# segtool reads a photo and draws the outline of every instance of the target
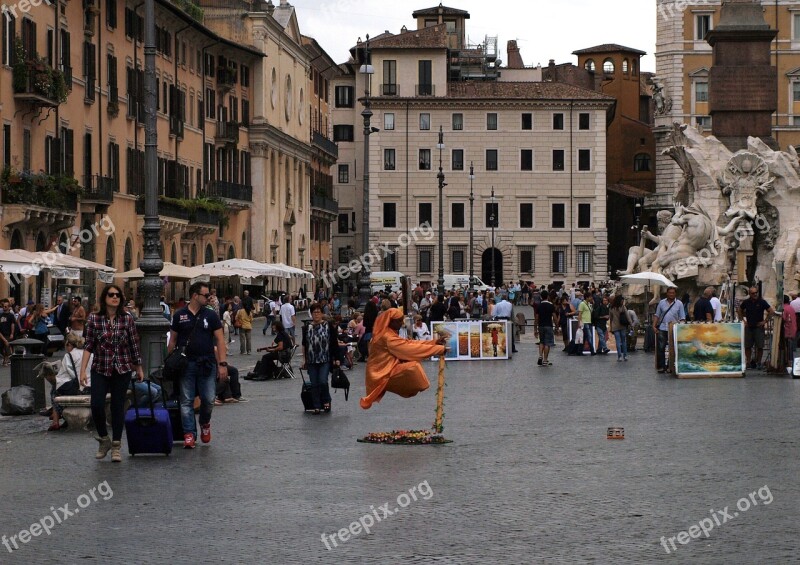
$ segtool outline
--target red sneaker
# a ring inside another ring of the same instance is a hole
[[[210,424],[206,424],[201,426],[201,439],[203,443],[209,443],[211,440],[211,433]]]
[[[184,436],[184,448],[187,449],[194,449],[195,447],[195,439],[194,434],[190,433],[185,433]]]

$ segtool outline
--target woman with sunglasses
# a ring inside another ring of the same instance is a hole
[[[131,374],[134,370],[140,383],[144,378],[138,335],[133,317],[123,306],[126,302],[122,289],[114,284],[104,287],[100,297],[98,311],[89,315],[86,325],[84,352],[94,355],[91,370],[91,409],[100,445],[95,458],[103,459],[111,449],[113,462],[121,462],[121,440],[124,423],[124,405]],[[110,391],[111,397],[112,438],[108,438],[105,410],[105,397]],[[81,362],[80,373],[81,384],[86,387],[89,381],[86,374],[90,356],[84,355]]]

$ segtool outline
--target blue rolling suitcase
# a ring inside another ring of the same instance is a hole
[[[136,397],[136,390],[132,383],[132,387],[134,397],[132,405],[125,414],[125,426],[129,455],[159,453],[168,455],[172,452],[173,436],[173,431],[167,407],[162,398],[160,406],[154,405],[152,392],[148,379],[148,401],[149,407],[139,409]]]

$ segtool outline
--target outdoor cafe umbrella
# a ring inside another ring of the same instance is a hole
[[[11,251],[5,250],[0,250],[0,275],[5,274],[3,273],[30,275],[34,276],[39,274],[40,270],[38,265],[34,263],[29,257],[24,257]]]
[[[203,275],[204,271],[197,267],[187,267],[164,261],[162,269],[159,274],[160,277],[167,277],[171,279],[182,280],[190,280]],[[141,279],[145,276],[142,270],[138,268],[121,273],[117,273],[114,277],[124,279]]]
[[[660,273],[647,271],[623,276],[619,278],[623,283],[630,284],[647,284],[647,289],[645,292],[645,310],[649,320],[648,297],[648,292],[651,284],[663,285],[669,288],[677,288],[677,285]]]

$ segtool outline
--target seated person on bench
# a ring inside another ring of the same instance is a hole
[[[52,380],[48,378],[53,386],[51,390],[52,410],[51,416],[52,424],[47,431],[54,431],[66,426],[66,422],[60,425],[63,408],[54,401],[57,396],[90,395],[90,385],[81,390],[77,368],[81,363],[84,352],[82,348],[84,344],[84,339],[73,333],[69,333],[66,338],[66,353],[63,357],[59,371]],[[90,355],[90,365],[92,360]]]
[[[255,375],[251,380],[259,381],[264,380],[268,380],[274,377],[277,370],[276,362],[284,352],[290,352],[294,346],[291,337],[285,330],[284,326],[280,320],[275,320],[272,325],[272,331],[276,334],[274,345],[257,349],[257,351],[268,351],[262,357],[261,361],[256,364]]]
[[[241,395],[241,386],[239,380],[239,372],[237,368],[229,364],[228,369],[228,379],[224,381],[217,379],[216,388],[216,396],[214,404],[219,405],[226,403],[230,403],[247,402],[248,400]]]

